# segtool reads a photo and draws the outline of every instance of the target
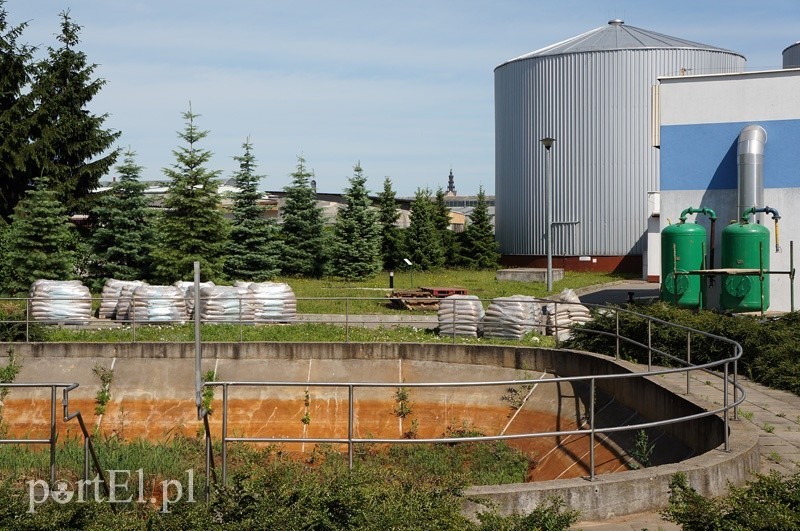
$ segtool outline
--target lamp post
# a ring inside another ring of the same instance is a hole
[[[552,291],[553,285],[552,254],[552,219],[553,215],[552,180],[552,160],[551,149],[555,140],[554,138],[546,137],[540,140],[546,150],[545,165],[545,209],[546,213],[545,226],[546,253],[547,257],[546,284],[546,289],[548,294]]]
[[[414,289],[413,278],[413,264],[408,258],[404,258],[403,260],[408,267],[410,272],[410,275],[411,289]]]

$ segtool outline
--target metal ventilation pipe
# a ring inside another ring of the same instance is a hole
[[[742,129],[739,136],[737,151],[738,200],[737,212],[743,212],[747,209],[763,207],[764,203],[763,167],[764,161],[764,150],[767,139],[767,132],[760,125],[749,125]],[[761,222],[760,216],[756,221]]]

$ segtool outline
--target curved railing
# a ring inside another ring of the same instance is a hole
[[[721,415],[724,423],[723,435],[725,451],[730,451],[729,432],[730,411],[735,419],[738,405],[745,400],[745,391],[737,380],[737,363],[743,353],[739,343],[727,338],[666,321],[624,308],[584,304],[593,307],[595,311],[614,312],[616,327],[614,333],[573,326],[548,325],[556,336],[556,348],[559,348],[559,331],[569,330],[573,333],[594,333],[613,337],[615,341],[614,357],[619,361],[622,341],[647,351],[647,369],[641,372],[516,380],[456,382],[340,382],[226,381],[204,382],[204,387],[222,389],[222,418],[221,451],[222,483],[227,481],[227,446],[231,443],[329,443],[346,445],[351,467],[353,462],[354,447],[359,444],[414,444],[495,441],[543,437],[589,436],[589,479],[595,479],[595,437],[611,433],[661,427],[711,416]],[[450,388],[540,385],[586,383],[589,387],[589,396],[585,427],[568,430],[452,438],[362,438],[354,436],[356,394],[359,389],[381,388]],[[309,438],[228,436],[229,420],[228,401],[230,390],[239,387],[275,387],[340,388],[348,390],[348,424],[346,437]],[[696,413],[663,420],[607,427],[596,426],[595,396],[598,383],[605,380],[638,378],[678,373],[686,373],[686,394],[690,393],[691,374],[701,372],[719,379],[722,384],[721,406]],[[699,336],[730,349],[731,355],[727,358],[697,365],[692,363],[692,338]],[[686,348],[682,356],[654,347],[652,340],[653,325],[663,326],[686,334]],[[647,321],[647,343],[620,335],[619,319],[622,312]],[[212,440],[208,426],[208,412],[202,412],[206,425],[207,478],[215,471],[209,470]],[[653,360],[659,357],[681,367],[653,369]],[[553,304],[557,314],[557,306],[564,302],[543,300],[538,302]]]
[[[220,381],[203,383],[206,388],[222,388],[222,425],[221,450],[222,482],[227,481],[227,448],[230,443],[253,442],[273,442],[338,443],[347,445],[350,462],[357,444],[378,443],[408,444],[505,440],[527,438],[581,435],[590,437],[589,476],[595,478],[594,443],[597,436],[617,432],[658,427],[721,414],[724,425],[724,449],[729,450],[729,416],[736,418],[738,405],[745,399],[744,390],[737,380],[737,364],[742,354],[742,347],[732,340],[703,331],[672,323],[625,308],[583,304],[597,312],[613,312],[617,329],[611,332],[580,327],[559,325],[557,321],[544,325],[555,337],[555,347],[560,348],[559,332],[569,331],[573,334],[594,333],[614,338],[614,352],[599,353],[620,358],[623,343],[647,352],[647,367],[643,372],[548,378],[544,380],[514,380],[471,382],[402,382],[402,386],[410,388],[439,387],[515,386],[568,383],[586,383],[590,396],[584,426],[570,430],[458,438],[396,439],[357,438],[353,434],[354,406],[359,390],[379,387],[396,388],[399,383],[357,382],[273,382]],[[254,386],[311,387],[336,387],[346,389],[349,396],[347,437],[315,438],[263,437],[232,437],[228,435],[229,416],[228,395],[232,388]],[[701,371],[722,382],[720,406],[706,411],[659,421],[603,427],[596,425],[595,396],[597,386],[605,380],[636,378],[677,373],[686,374],[686,392],[690,393],[691,375]],[[429,329],[439,324],[428,316],[377,317],[350,313],[357,302],[378,300],[386,303],[386,298],[328,298],[342,302],[343,314],[328,315],[322,321],[344,326],[344,342],[349,342],[349,330],[355,326],[368,326],[383,323],[411,325],[416,323]],[[90,456],[99,472],[99,464],[91,446],[91,440],[79,413],[68,413],[68,394],[77,384],[51,384],[0,384],[6,387],[51,387],[53,395],[57,387],[63,388],[64,421],[77,417],[85,438],[84,476],[88,474]],[[730,355],[720,360],[699,364],[692,364],[692,340],[698,337],[722,345],[724,349],[730,349]],[[686,347],[681,353],[669,352],[652,344],[652,331],[655,326],[668,327],[672,332],[686,334]],[[647,342],[620,334],[620,315],[632,315],[647,325]],[[207,411],[200,415],[205,424],[207,480],[216,476]],[[552,305],[555,314],[564,302],[540,299],[531,303]],[[55,434],[48,439],[26,441],[31,444],[50,444],[54,456]],[[653,368],[654,361],[663,361],[676,368]],[[128,323],[133,330],[132,340],[136,341],[136,316]],[[242,330],[247,324],[240,318],[234,321]],[[27,336],[30,320],[27,314],[24,322]],[[0,443],[23,442],[14,438]],[[452,340],[457,341],[455,325]],[[444,299],[441,304],[449,304],[450,300]],[[323,300],[319,298],[298,301]],[[163,322],[147,324],[168,324]]]

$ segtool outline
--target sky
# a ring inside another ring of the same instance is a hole
[[[484,0],[328,1],[224,0],[5,0],[10,24],[29,23],[20,41],[39,47],[37,57],[44,57],[48,47],[58,47],[59,13],[68,9],[74,22],[82,27],[79,48],[96,67],[94,74],[107,82],[88,108],[95,114],[108,114],[105,126],[121,133],[117,147],[134,150],[144,180],[164,179],[163,170],[176,162],[172,151],[182,145],[178,133],[186,126],[182,115],[191,107],[198,116],[196,125],[209,133],[198,147],[214,153],[207,167],[228,179],[239,166],[233,157],[242,154],[242,143],[251,139],[263,190],[280,190],[289,185],[300,155],[314,173],[318,192],[343,193],[356,163],[362,164],[370,192],[379,193],[387,176],[398,196],[412,196],[418,188],[445,188],[451,167],[459,194],[475,195],[480,187],[494,195],[494,69],[505,61],[604,25],[611,19],[622,19],[629,25],[734,51],[747,57],[747,71],[781,68],[782,50],[800,40],[800,3],[796,0],[677,0],[658,2],[643,0]]]

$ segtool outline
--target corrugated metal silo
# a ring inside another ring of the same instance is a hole
[[[788,47],[782,52],[783,62],[783,69],[794,68],[800,68],[800,42],[798,42]]]
[[[647,192],[658,190],[658,150],[653,147],[651,93],[658,77],[666,75],[743,72],[745,59],[737,53],[625,25],[622,20],[613,20],[607,25],[506,62],[495,69],[496,182],[496,233],[505,265],[542,266],[545,253],[545,150],[539,140],[548,136],[556,139],[553,149],[553,252],[556,268],[605,270],[622,269],[641,271],[647,223]]]

